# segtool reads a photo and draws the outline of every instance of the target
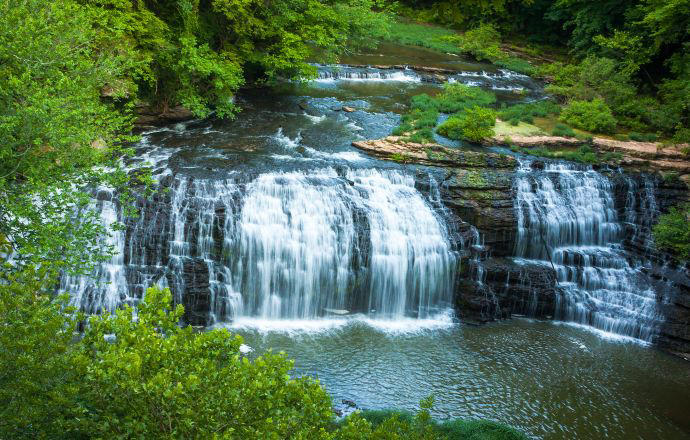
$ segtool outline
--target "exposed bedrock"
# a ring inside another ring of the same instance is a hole
[[[557,264],[515,258],[518,235],[517,211],[515,206],[517,165],[512,159],[490,153],[464,152],[465,156],[438,146],[405,145],[388,138],[387,142],[359,143],[358,147],[379,157],[403,158],[407,163],[429,165],[417,174],[417,186],[420,191],[429,193],[434,190],[429,183],[429,173],[438,183],[438,196],[448,211],[446,215],[462,253],[455,297],[457,312],[465,322],[485,322],[517,315],[545,318],[568,319],[568,311],[563,305],[569,293],[558,285]],[[638,275],[629,277],[634,289],[636,280],[644,280],[639,289],[651,287],[655,293],[655,316],[647,324],[656,327],[652,341],[664,349],[684,353],[690,352],[690,268],[678,266],[670,256],[653,247],[652,228],[659,216],[671,207],[689,199],[688,189],[681,180],[664,179],[657,175],[601,171],[602,186],[599,190],[608,190],[614,217],[621,230],[620,235],[621,254],[626,261],[623,267],[639,269]],[[596,301],[584,301],[583,314],[597,315]],[[605,277],[606,269],[584,268],[579,276],[588,277],[595,271],[601,271],[599,277]],[[544,162],[536,161],[531,164],[534,176],[544,172]],[[575,258],[574,264],[579,265],[578,259],[591,258],[574,252],[569,258]],[[552,178],[556,192],[567,182]],[[580,278],[579,283],[588,284],[587,278]]]

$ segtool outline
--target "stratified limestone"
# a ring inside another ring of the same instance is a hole
[[[433,143],[427,143],[423,144],[406,141],[403,137],[390,136],[383,139],[352,142],[353,146],[378,158],[394,160],[403,163],[413,163],[438,166],[451,167],[459,166],[473,168],[514,169],[517,167],[517,161],[512,157],[508,155],[480,152],[449,148]]]

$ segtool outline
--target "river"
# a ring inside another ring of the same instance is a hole
[[[555,322],[516,318],[475,328],[453,317],[453,294],[462,245],[455,242],[440,201],[416,188],[420,176],[438,185],[427,168],[376,160],[350,146],[353,141],[385,137],[396,125],[411,95],[438,92],[442,81],[455,81],[492,90],[506,103],[543,98],[542,85],[527,77],[449,55],[388,45],[375,53],[345,58],[346,64],[414,64],[457,70],[454,74],[440,76],[403,68],[389,69],[318,65],[319,77],[314,81],[243,92],[236,102],[243,110],[233,121],[203,120],[144,130],[131,166],[146,164],[165,191],[140,204],[141,217],[126,220],[108,190],[100,190],[96,203],[105,223],[122,220],[128,227],[103,241],[116,249],[116,255],[97,270],[98,283],[83,277],[63,277],[61,289],[71,294],[73,303],[89,313],[112,310],[123,303],[136,303],[152,283],[171,288],[193,323],[234,329],[245,337],[254,357],[269,349],[286,351],[295,361],[295,374],[317,376],[337,402],[348,398],[363,408],[394,407],[413,410],[421,398],[434,394],[436,417],[484,418],[510,424],[535,437],[552,439],[631,438],[689,438],[690,371],[686,362],[650,347],[661,319],[655,305],[655,291],[641,277],[643,263],[630,257],[621,245],[624,219],[613,208],[609,179],[592,170],[566,164],[554,165],[533,176],[526,158],[515,188],[515,209],[520,213],[515,264],[557,264],[558,282],[567,292]],[[547,262],[537,234],[544,234],[556,256]],[[450,147],[478,149],[439,139]]]

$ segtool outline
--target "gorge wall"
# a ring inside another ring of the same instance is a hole
[[[440,197],[464,227],[464,240],[473,244],[464,248],[456,294],[457,313],[466,321],[484,322],[516,315],[580,322],[601,329],[653,342],[670,351],[687,352],[690,348],[690,269],[675,263],[672,257],[654,247],[651,228],[661,213],[688,199],[688,189],[680,180],[665,180],[658,175],[609,169],[592,170],[584,166],[549,163],[533,160],[511,167],[467,167],[465,161],[458,161],[457,166],[442,164]],[[420,190],[426,190],[423,178],[419,183]],[[472,241],[472,233],[482,238]]]

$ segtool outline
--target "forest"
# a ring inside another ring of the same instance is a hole
[[[671,144],[685,144],[684,155],[690,153],[690,0],[467,0],[445,1],[311,0],[0,0],[0,325],[0,438],[241,438],[350,439],[523,438],[523,434],[492,421],[434,421],[429,414],[434,398],[422,400],[419,413],[366,413],[335,421],[328,392],[314,378],[290,376],[292,364],[284,354],[267,354],[251,361],[240,353],[241,338],[225,330],[200,331],[178,325],[184,311],[165,289],[151,288],[135,314],[128,305],[115,314],[89,317],[68,305],[68,298],[55,292],[63,274],[88,274],[113,255],[98,239],[108,233],[91,208],[93,188],[113,188],[130,216],[137,217],[134,198],[154,191],[155,182],[147,169],[132,171],[125,163],[138,139],[133,130],[138,111],[145,107],[161,113],[180,105],[197,118],[234,119],[243,110],[235,98],[242,90],[268,88],[285,81],[306,81],[317,77],[316,63],[336,63],[341,57],[388,41],[452,52],[545,80],[552,100],[540,107],[494,108],[495,96],[452,85],[435,97],[415,97],[396,131],[429,141],[440,113],[454,113],[437,131],[450,139],[482,140],[498,115],[516,125],[530,114],[559,112],[561,120],[575,128],[598,133],[625,132],[629,139],[657,140]],[[658,246],[674,254],[680,265],[690,256],[690,205],[685,204],[662,216],[655,230]],[[439,35],[424,30],[429,23],[447,29]],[[589,155],[587,164],[601,159]]]

